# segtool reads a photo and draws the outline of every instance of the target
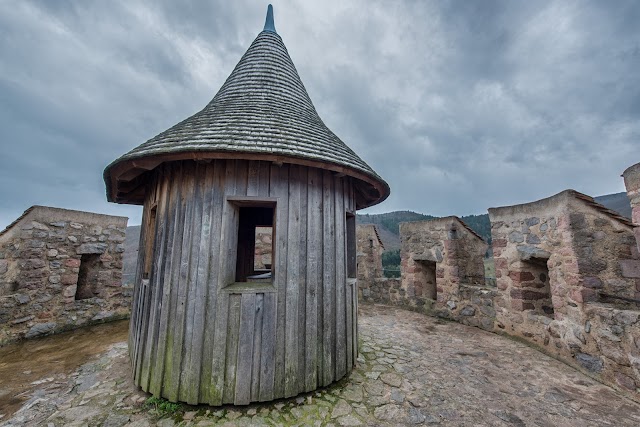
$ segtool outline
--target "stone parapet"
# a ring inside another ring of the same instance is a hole
[[[130,311],[131,289],[122,287],[122,259],[127,218],[39,206],[33,206],[0,234],[0,345],[23,338],[29,338],[75,328],[88,324],[112,319],[128,317]]]

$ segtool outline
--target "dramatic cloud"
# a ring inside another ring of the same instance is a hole
[[[437,215],[481,213],[488,207],[532,201],[571,187],[595,196],[624,190],[620,172],[640,160],[640,6],[636,1],[597,2],[427,1],[341,1],[309,2],[274,0],[276,25],[318,111],[328,126],[391,184],[392,196],[370,212],[406,209]],[[102,169],[122,154],[202,108],[212,98],[263,25],[267,1],[86,1],[44,2],[0,2],[0,198],[0,227],[4,227],[29,206],[38,204],[130,216],[130,224],[140,223],[140,208],[106,203]]]

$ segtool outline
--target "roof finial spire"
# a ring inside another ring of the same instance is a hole
[[[267,31],[271,32],[276,33],[274,21],[273,11],[273,7],[270,3],[268,6],[265,24],[263,31]]]

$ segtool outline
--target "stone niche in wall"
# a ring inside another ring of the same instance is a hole
[[[29,338],[70,329],[96,322],[128,317],[130,311],[131,289],[122,286],[122,262],[127,218],[42,206],[33,206],[0,233],[0,345],[23,338]]]

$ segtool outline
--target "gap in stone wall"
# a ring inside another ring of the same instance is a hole
[[[433,300],[437,300],[436,270],[436,262],[425,260],[416,260],[417,271],[416,272],[415,295],[418,297],[425,297]]]
[[[547,259],[541,258],[531,258],[530,260],[522,261],[523,271],[523,276],[530,281],[523,281],[520,285],[524,288],[533,288],[531,292],[523,291],[523,308],[532,310],[537,314],[554,319],[554,311],[551,296],[549,270],[547,264]]]
[[[75,296],[75,300],[82,300],[94,297],[98,292],[97,288],[98,276],[98,269],[100,262],[100,254],[82,254],[81,261],[79,269],[78,279]]]

